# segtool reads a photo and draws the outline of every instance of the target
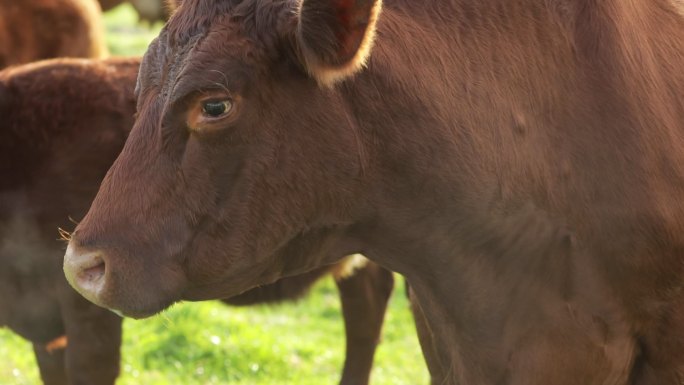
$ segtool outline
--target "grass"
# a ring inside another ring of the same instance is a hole
[[[232,308],[215,303],[185,304],[172,309],[165,315],[149,321],[126,321],[126,340],[136,344],[126,344],[125,351],[123,384],[292,384],[335,384],[338,380],[344,352],[344,334],[337,292],[331,280],[327,279],[306,299],[297,303],[272,307]],[[383,342],[380,347],[373,376],[376,384],[418,384],[427,382],[406,300],[399,289],[389,311]]]
[[[111,56],[131,56],[142,55],[150,42],[157,36],[163,24],[159,22],[153,25],[138,23],[138,18],[133,8],[129,4],[124,4],[113,9],[105,14],[104,21],[106,32],[105,36]]]
[[[124,323],[124,342],[122,350],[122,373],[117,385],[165,385],[169,384],[204,385],[292,384],[307,385],[336,384],[341,370],[344,354],[344,332],[337,291],[332,279],[326,278],[316,286],[311,294],[298,302],[278,305],[241,308],[230,307],[215,301],[177,305],[160,315],[140,321],[127,319]],[[372,376],[373,384],[396,385],[428,384],[428,376],[421,355],[402,282],[398,278],[398,286],[391,301],[383,332],[383,340],[378,349]],[[35,385],[40,383],[30,344],[6,330],[0,330],[0,384]]]
[[[316,385],[337,383],[344,355],[344,331],[337,291],[331,279],[327,278],[316,286],[310,295],[299,302],[267,307],[232,308],[214,301],[176,305],[161,315],[142,321],[128,320],[124,321],[124,343],[122,349],[122,372],[117,385],[214,385],[283,384]],[[383,332],[383,341],[378,349],[372,376],[374,385],[411,385],[428,383],[428,375],[420,351],[402,282],[398,279],[398,286],[391,301]],[[162,25],[146,26],[136,24],[137,17],[130,6],[124,5],[109,12],[105,18],[109,48],[113,56],[141,55],[151,39],[155,37]],[[0,385],[41,385],[30,344],[6,329],[0,329]]]

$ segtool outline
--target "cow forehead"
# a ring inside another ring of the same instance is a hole
[[[167,23],[165,29],[174,43],[182,44],[193,36],[204,33],[218,15],[223,15],[230,11],[233,1],[229,0],[222,1],[212,0],[184,0]]]
[[[160,96],[165,100],[173,99],[179,80],[190,81],[186,75],[201,74],[203,70],[211,70],[212,65],[224,64],[228,62],[240,62],[253,66],[258,65],[268,58],[277,55],[277,51],[279,23],[287,2],[279,1],[267,1],[261,2],[246,0],[236,6],[227,7],[236,2],[209,2],[215,11],[198,20],[188,21],[186,15],[196,15],[196,11],[190,8],[191,3],[183,3],[184,7],[180,9],[169,22],[158,38],[149,48],[140,71],[143,83],[146,80],[156,86]],[[197,4],[204,4],[199,0],[193,0]]]
[[[290,30],[296,14],[299,0],[186,0],[169,21],[165,28],[168,33],[168,38],[170,46],[180,46],[184,45],[198,35],[204,36],[213,33],[220,35],[225,39],[234,40],[249,40],[264,47],[269,49],[276,45],[286,30]]]
[[[160,97],[164,100],[168,100],[171,96],[178,82],[183,69],[187,68],[189,59],[194,49],[202,39],[204,35],[197,35],[188,40],[184,44],[167,46],[161,61],[161,68],[159,74],[162,77],[159,91]]]
[[[217,23],[225,23],[225,20],[230,20],[240,27],[246,35],[258,35],[271,34],[279,29],[277,25],[282,22],[282,15],[294,15],[299,1],[295,0],[185,0],[174,14],[165,27],[172,42],[181,45],[186,41],[198,34],[204,34]]]
[[[174,91],[182,77],[188,72],[202,73],[200,66],[195,66],[196,61],[202,62],[203,58],[194,58],[197,48],[206,36],[198,34],[179,44],[174,44],[168,40],[168,34],[164,32],[149,46],[141,64],[136,87],[136,93],[140,101],[142,101],[141,95],[152,89],[158,97],[166,101],[173,97]]]

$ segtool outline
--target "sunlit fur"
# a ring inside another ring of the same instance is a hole
[[[377,0],[372,7],[368,20],[368,24],[365,31],[361,42],[353,58],[347,62],[340,66],[332,66],[317,59],[315,54],[303,47],[303,56],[307,70],[322,86],[331,87],[336,83],[352,76],[366,66],[374,45],[376,34],[376,25],[382,9],[382,0]],[[300,0],[297,13],[301,15],[301,6],[305,0]]]
[[[367,258],[360,254],[354,254],[347,257],[337,265],[337,269],[333,270],[333,275],[338,279],[345,279],[350,277],[359,269],[363,269],[369,262]]]

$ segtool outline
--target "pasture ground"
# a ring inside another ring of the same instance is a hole
[[[337,384],[344,356],[344,331],[337,291],[331,278],[326,278],[315,287],[310,295],[297,302],[279,305],[244,308],[229,307],[215,301],[177,305],[160,315],[142,321],[128,320],[124,322],[124,344],[122,350],[122,373],[117,385],[277,385],[282,384],[315,385]],[[373,385],[416,385],[428,383],[428,376],[416,337],[402,278],[397,276],[397,283],[386,318],[382,342],[378,349],[372,379]],[[131,7],[124,5],[109,12],[105,17],[108,42],[112,55],[128,56],[141,54],[151,39],[156,36],[161,25],[145,26],[136,24],[136,16]],[[0,385],[41,385],[30,344],[5,329],[0,329]]]

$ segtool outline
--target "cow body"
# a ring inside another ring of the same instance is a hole
[[[0,322],[0,326],[5,326],[32,342],[45,384],[112,385],[118,373],[121,318],[86,301],[68,286],[61,269],[64,244],[59,238],[58,229],[70,230],[75,222],[83,217],[106,171],[122,147],[133,121],[135,106],[133,91],[139,64],[139,59],[120,59],[105,61],[60,59],[19,66],[0,72],[0,134]],[[339,288],[347,334],[347,354],[341,384],[367,384],[375,350],[379,339],[385,310],[393,285],[392,274],[372,263],[357,262],[359,257],[351,257],[348,262],[320,268],[306,274],[278,281],[224,300],[226,304],[243,306],[298,299],[322,277],[332,274]],[[65,350],[63,345],[53,346],[66,334],[68,343]]]
[[[412,286],[421,339],[436,384],[680,385],[684,374],[684,294],[684,8],[679,0],[418,1],[211,1],[185,0],[147,53],[141,68],[138,120],[123,151],[109,172],[87,216],[77,229],[65,259],[65,273],[74,287],[90,300],[139,318],[154,313],[181,298],[208,299],[232,294],[360,252],[407,277]],[[134,272],[154,264],[157,279]]]
[[[7,66],[56,57],[99,58],[107,55],[107,51],[104,39],[101,12],[95,0],[0,0],[0,69]]]

